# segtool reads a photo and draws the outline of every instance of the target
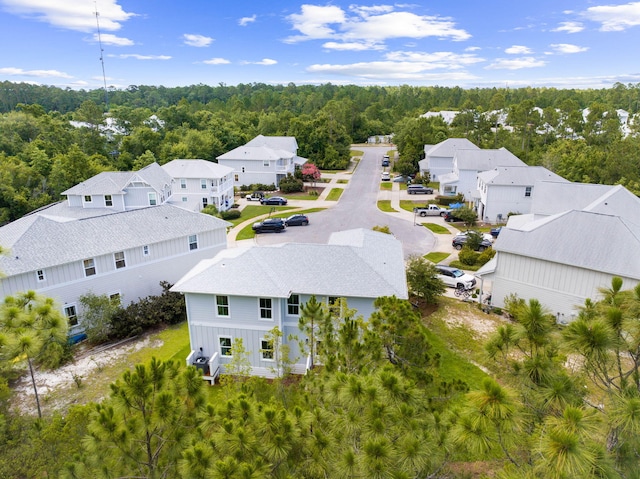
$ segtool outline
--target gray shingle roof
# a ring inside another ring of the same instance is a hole
[[[36,213],[29,215],[0,228],[0,245],[9,249],[9,254],[0,256],[0,271],[7,275],[12,275],[72,262],[101,255],[194,234],[226,227],[230,223],[208,215],[188,211],[169,205],[160,205],[134,210],[114,213],[80,219],[63,219]]]
[[[243,145],[232,150],[217,157],[218,160],[276,160],[284,158],[294,158],[295,156],[292,152],[284,150],[278,150],[263,146],[253,146]]]
[[[172,178],[194,178],[198,179],[207,178],[221,178],[232,173],[234,169],[214,162],[200,159],[175,159],[161,166]]]
[[[504,148],[496,149],[468,149],[456,149],[455,156],[459,170],[465,170],[484,171],[503,166],[527,166],[524,162],[514,155],[508,150]]]
[[[478,149],[480,148],[465,138],[450,138],[435,145],[426,152],[427,156],[448,157],[454,158],[453,157],[457,149]]]
[[[245,144],[245,146],[256,147],[266,147],[277,150],[285,150],[294,153],[297,151],[298,147],[296,138],[291,136],[269,136],[259,135],[254,138]]]
[[[165,185],[171,185],[172,177],[166,172],[157,163],[153,163],[136,172],[102,172],[76,185],[61,193],[63,195],[99,195],[110,194],[112,195],[123,194],[125,188],[130,181],[137,176],[154,188],[156,191],[161,191]]]
[[[545,180],[548,181],[565,182],[569,181],[541,166],[524,166],[503,166],[479,173],[478,176],[485,184],[492,185],[502,185],[533,186],[536,182]]]
[[[289,297],[291,293],[374,298],[393,295],[403,299],[408,298],[401,243],[392,236],[371,231],[353,230],[332,235],[328,245],[290,243],[272,246],[225,250],[212,259],[203,261],[176,283],[172,290],[181,292],[247,296]]]

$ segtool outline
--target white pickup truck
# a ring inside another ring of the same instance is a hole
[[[434,204],[429,204],[422,207],[416,207],[413,209],[414,213],[421,217],[432,216],[444,216],[448,210],[440,207]]]

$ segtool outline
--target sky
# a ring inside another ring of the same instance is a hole
[[[389,2],[355,3],[351,1],[231,0],[0,0],[0,81],[25,82],[76,89],[125,88],[134,85],[176,86],[262,83],[273,84],[297,84],[455,86],[466,88],[502,87],[611,88],[615,83],[640,84],[640,3],[611,0],[484,0],[442,0],[394,3]]]

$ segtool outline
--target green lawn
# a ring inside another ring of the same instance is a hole
[[[326,199],[329,201],[338,201],[344,190],[341,188],[332,188],[328,195]]]
[[[413,212],[414,207],[422,207],[429,203],[429,201],[400,200],[400,205],[401,209],[411,212]]]
[[[377,203],[378,208],[382,211],[385,212],[396,212],[398,211],[391,207],[391,201],[389,200],[379,200]]]
[[[442,252],[431,252],[425,255],[424,254],[424,258],[431,262],[435,264],[439,263],[445,259],[450,256],[450,253]]]
[[[350,152],[352,156],[363,156],[364,154],[364,152],[359,150],[351,150]]]
[[[422,225],[434,233],[439,234],[450,234],[450,231],[445,227],[439,224],[433,223],[421,223]]]
[[[346,179],[338,179],[337,182],[339,184],[346,184],[350,181]]]
[[[392,186],[393,186],[392,182],[384,181],[382,183],[381,181],[380,189],[383,190],[392,190]]]

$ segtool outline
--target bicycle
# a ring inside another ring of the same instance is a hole
[[[471,294],[469,290],[464,288],[458,288],[455,288],[454,292],[455,296],[465,300],[469,298]]]

